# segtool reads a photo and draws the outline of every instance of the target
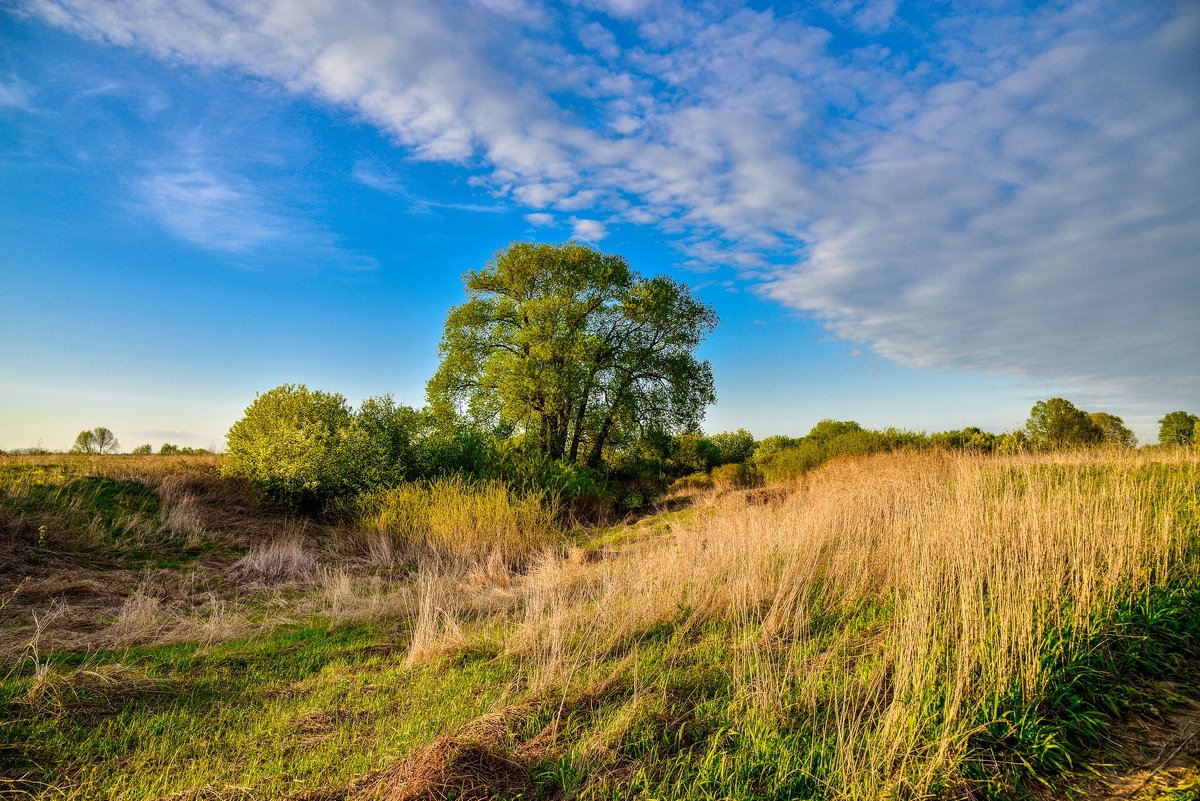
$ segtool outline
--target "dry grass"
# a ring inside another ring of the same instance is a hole
[[[251,546],[248,552],[233,565],[234,572],[242,578],[274,581],[304,579],[317,569],[318,561],[305,535],[305,524],[298,521],[290,530],[281,531],[269,540]]]
[[[496,553],[506,564],[517,565],[545,546],[560,541],[561,535],[552,505],[544,494],[537,492],[519,495],[499,482],[472,483],[456,477],[436,480],[428,485],[409,484],[371,495],[364,502],[363,528],[378,535],[388,535],[410,546],[417,546],[460,561],[485,560]]]
[[[720,496],[710,512],[677,527],[669,536],[618,557],[588,564],[547,554],[532,563],[493,615],[512,627],[506,650],[525,660],[532,686],[562,685],[657,625],[697,631],[716,622],[729,626],[739,707],[747,718],[811,714],[816,738],[834,746],[833,780],[847,797],[890,797],[924,793],[937,777],[952,775],[976,726],[982,697],[1016,687],[1029,699],[1046,691],[1048,653],[1084,639],[1094,624],[1094,613],[1186,570],[1197,571],[1195,534],[1181,524],[1188,469],[1145,473],[1166,460],[1195,471],[1196,456],[1181,451],[1153,454],[1102,452],[1033,456],[985,457],[928,453],[839,460],[794,483],[785,499],[760,505],[747,493]],[[460,577],[443,572],[418,577],[419,620],[410,660],[465,647]],[[1065,644],[1053,645],[1054,631],[1074,632]]]

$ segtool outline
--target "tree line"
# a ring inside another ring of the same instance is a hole
[[[894,429],[870,430],[853,421],[822,420],[804,437],[771,436],[758,441],[745,429],[707,436],[699,428],[706,406],[716,401],[711,366],[694,352],[718,321],[715,311],[669,276],[642,277],[621,257],[570,241],[562,245],[516,243],[498,252],[482,269],[464,275],[465,302],[449,310],[439,347],[440,365],[427,384],[424,408],[397,404],[390,395],[369,398],[353,408],[343,396],[289,383],[260,394],[228,432],[222,471],[247,480],[285,505],[316,510],[371,489],[455,475],[553,491],[567,499],[598,499],[633,507],[682,479],[695,485],[713,481],[743,486],[800,473],[836,456],[930,447],[999,452],[1106,445],[1132,448],[1137,440],[1121,418],[1105,412],[1086,412],[1062,397],[1035,403],[1024,428],[998,435],[973,427],[931,434]],[[1160,443],[1185,446],[1200,438],[1198,417],[1178,410],[1160,420]],[[116,452],[120,445],[110,430],[101,427],[79,433],[72,451],[99,454]],[[163,443],[161,456],[207,452]],[[152,447],[141,444],[132,453],[149,455]]]

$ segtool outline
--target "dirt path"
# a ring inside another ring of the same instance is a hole
[[[1200,801],[1200,665],[1193,665],[1192,679],[1184,684],[1162,683],[1156,686],[1173,705],[1156,717],[1138,716],[1121,725],[1114,734],[1119,745],[1105,761],[1115,764],[1100,769],[1099,774],[1081,786],[1081,798],[1105,801]]]

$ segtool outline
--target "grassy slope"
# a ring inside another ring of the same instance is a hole
[[[1055,463],[890,458],[832,465],[774,504],[735,494],[703,509],[581,538],[610,545],[538,560],[521,574],[480,566],[439,564],[398,580],[413,588],[411,602],[367,604],[351,625],[335,611],[329,574],[273,587],[239,585],[221,559],[204,563],[224,597],[239,598],[260,622],[253,637],[34,653],[10,659],[0,686],[0,769],[12,791],[55,798],[275,797],[324,789],[327,797],[445,797],[453,785],[466,796],[748,798],[1012,795],[1067,783],[1067,774],[1093,762],[1111,720],[1137,712],[1153,720],[1152,677],[1177,679],[1176,696],[1192,691],[1185,659],[1200,643],[1196,549],[1200,471],[1192,457],[1159,462],[1098,455]],[[149,525],[151,498],[113,518],[99,495],[45,509],[9,481],[5,513],[26,551],[44,560],[67,548],[72,538],[39,547],[33,523],[49,514],[75,528],[84,547],[79,571],[162,565],[178,537]],[[360,596],[391,593],[369,566],[346,563],[335,578],[357,577]],[[143,520],[133,549],[111,532],[132,517]],[[245,543],[212,534],[199,550],[244,550]],[[19,593],[7,610],[12,631],[28,632]]]

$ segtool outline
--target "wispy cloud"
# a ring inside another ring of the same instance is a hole
[[[377,265],[373,259],[347,251],[339,246],[336,236],[318,225],[279,206],[262,194],[250,180],[196,162],[193,156],[180,161],[151,168],[138,183],[139,206],[167,231],[181,239],[207,251],[232,257],[254,256],[255,261],[307,267],[332,267],[342,269],[371,269]]]
[[[15,76],[8,79],[0,79],[0,108],[7,108],[28,111],[33,109],[32,100],[33,94],[31,88]]]
[[[1110,397],[1192,399],[1200,395],[1200,373],[1178,367],[1200,363],[1197,254],[1200,248],[1200,98],[1193,81],[1200,49],[1200,9],[1194,3],[1128,4],[1110,0],[1040,6],[996,4],[954,11],[919,31],[895,0],[826,0],[820,19],[714,4],[590,0],[562,9],[510,2],[432,4],[367,0],[350,5],[300,6],[275,0],[250,5],[82,0],[32,0],[24,8],[57,26],[166,57],[240,70],[346,108],[386,133],[410,158],[453,163],[473,172],[476,185],[527,210],[530,224],[541,224],[551,212],[571,213],[575,236],[596,241],[608,232],[596,218],[660,227],[696,269],[732,268],[775,300],[825,320],[833,331],[902,364],[939,369],[969,369],[1078,385]],[[278,221],[239,184],[174,170],[152,188],[180,236],[243,248],[273,242]],[[216,208],[245,208],[250,222],[225,232]],[[358,176],[363,183],[402,196],[406,188],[380,176]]]
[[[439,201],[417,196],[410,192],[401,178],[382,167],[361,159],[354,166],[352,173],[354,179],[365,186],[390,195],[407,200],[414,211],[423,211],[439,209],[492,214],[505,213],[511,210],[508,205],[496,203],[466,203]]]
[[[264,202],[247,188],[233,185],[230,180],[198,169],[159,172],[146,176],[141,185],[143,196],[155,218],[167,229],[179,237],[207,250],[239,254],[284,240],[288,227],[286,221],[266,208]]]

